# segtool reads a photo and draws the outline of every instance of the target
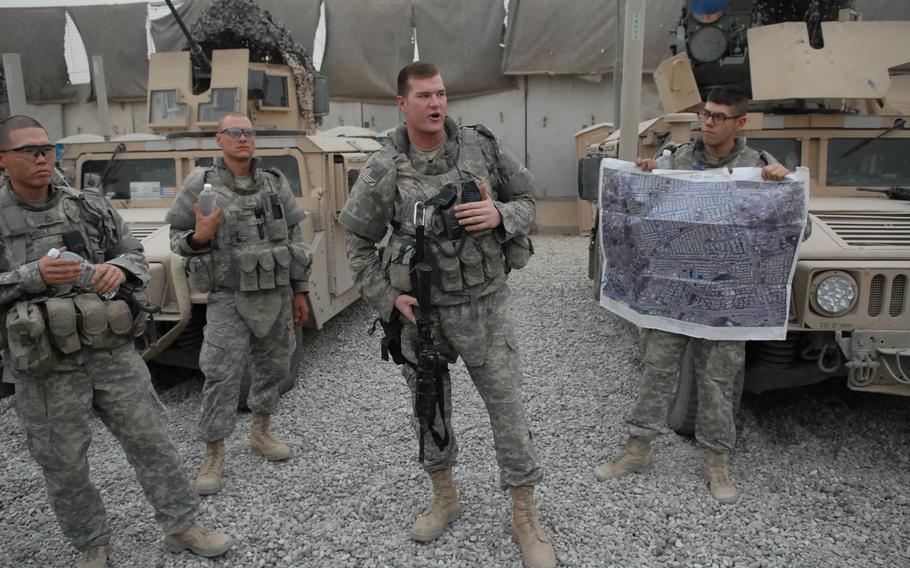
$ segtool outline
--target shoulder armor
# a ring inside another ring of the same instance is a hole
[[[183,184],[185,187],[195,194],[197,194],[201,191],[207,175],[211,171],[213,167],[198,166],[193,168],[185,178]]]
[[[487,127],[482,124],[477,124],[473,125],[469,125],[461,128],[467,128],[472,129],[476,131],[486,137],[494,141],[496,140],[495,136]]]
[[[366,164],[360,172],[357,182],[362,181],[371,187],[375,186],[391,172],[397,172],[396,159],[400,154],[397,149],[391,146],[384,146],[383,148],[371,155]]]

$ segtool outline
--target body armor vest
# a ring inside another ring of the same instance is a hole
[[[289,231],[279,193],[267,174],[261,173],[250,188],[229,187],[219,180],[209,180],[212,170],[208,170],[203,180],[213,184],[218,204],[222,209],[220,226],[213,240],[211,253],[187,258],[187,268],[194,290],[205,292],[221,289],[248,291],[269,290],[290,284],[291,253],[289,249]]]
[[[413,255],[415,227],[413,215],[415,203],[433,198],[448,184],[454,184],[457,197],[455,204],[462,202],[460,178],[471,178],[479,184],[482,179],[491,185],[490,198],[497,199],[498,172],[490,170],[495,159],[484,151],[482,135],[472,128],[460,128],[460,138],[454,160],[442,164],[445,157],[442,152],[434,161],[439,163],[419,163],[416,167],[405,153],[400,153],[395,159],[398,190],[392,236],[383,256],[383,264],[388,272],[392,286],[402,291],[411,291],[409,262]],[[427,256],[433,267],[431,302],[440,305],[459,303],[458,297],[479,297],[495,291],[505,273],[501,245],[490,230],[470,233],[461,230],[454,215],[454,206],[443,209],[436,208],[431,218],[426,219]]]

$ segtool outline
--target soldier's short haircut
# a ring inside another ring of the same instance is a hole
[[[244,118],[248,120],[251,120],[247,114],[235,111],[232,111],[225,114],[218,119],[217,126],[217,131],[221,131],[224,127],[224,123],[227,118],[231,117],[240,118]]]
[[[706,101],[733,107],[735,115],[744,115],[747,111],[749,99],[745,92],[738,88],[721,86],[713,88],[707,96]]]
[[[10,145],[10,135],[12,131],[29,128],[39,128],[46,131],[42,124],[33,118],[25,115],[14,115],[0,121],[0,150],[5,149]]]
[[[437,67],[431,63],[419,61],[415,61],[402,68],[398,75],[397,82],[397,90],[398,96],[406,97],[410,89],[408,81],[412,78],[423,79],[428,79],[440,74]]]

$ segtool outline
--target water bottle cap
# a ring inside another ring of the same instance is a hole
[[[47,256],[53,259],[59,258],[60,254],[60,253],[59,249],[55,248],[50,248],[47,253]]]
[[[205,183],[203,186],[203,191],[211,191],[213,188],[212,184],[208,183]]]

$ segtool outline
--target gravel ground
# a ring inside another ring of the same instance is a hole
[[[635,329],[594,304],[586,274],[586,240],[572,237],[537,237],[537,254],[528,268],[513,275],[513,304],[526,364],[525,397],[539,455],[548,477],[537,493],[543,521],[563,566],[807,566],[910,566],[910,454],[906,447],[910,426],[910,406],[906,399],[850,392],[839,382],[745,398],[738,419],[740,437],[732,468],[742,498],[735,506],[721,506],[712,501],[700,475],[703,453],[690,439],[668,434],[655,445],[656,467],[652,473],[606,483],[596,483],[591,470],[625,441],[622,419],[634,399],[640,366]],[[237,432],[229,441],[225,491],[202,501],[201,520],[234,536],[238,544],[225,558],[213,561],[163,552],[151,511],[117,443],[96,419],[90,461],[113,526],[114,563],[117,567],[266,566],[376,567],[381,566],[522,566],[511,535],[509,496],[497,489],[497,472],[487,416],[462,366],[455,366],[455,426],[462,450],[456,474],[465,512],[439,540],[427,545],[409,541],[406,528],[423,507],[430,485],[416,463],[417,448],[409,428],[405,386],[395,367],[378,359],[378,340],[365,334],[373,315],[359,303],[315,333],[307,333],[299,385],[283,398],[275,429],[296,451],[291,462],[271,464],[251,456],[246,445],[251,415],[241,413]],[[29,456],[9,399],[0,400],[0,566],[67,566],[77,557],[59,531],[46,500],[41,474]],[[193,475],[200,463],[203,449],[193,436],[201,383],[191,380],[161,392],[171,416],[171,432]]]

